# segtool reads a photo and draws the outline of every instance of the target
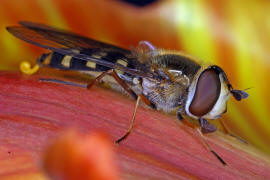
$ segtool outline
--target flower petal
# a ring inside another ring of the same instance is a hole
[[[56,137],[63,129],[75,127],[86,133],[99,129],[111,135],[115,140],[122,136],[129,126],[129,122],[135,103],[129,99],[118,94],[96,86],[89,90],[78,87],[68,86],[54,83],[40,82],[39,78],[49,77],[38,75],[26,76],[16,73],[0,72],[0,79],[0,148],[12,149],[13,158],[7,153],[1,158],[12,161],[14,156],[18,157],[22,151],[24,156],[30,158],[28,167],[24,171],[37,172],[39,167],[34,164],[39,161],[40,153],[51,138]],[[265,179],[270,178],[270,167],[269,158],[255,149],[219,132],[209,134],[206,138],[211,146],[226,162],[229,166],[223,166],[203,145],[197,132],[176,122],[176,117],[169,116],[156,111],[139,107],[136,118],[135,128],[128,138],[117,146],[117,160],[121,173],[121,177],[138,179],[143,178],[177,179],[181,178],[192,179],[200,178],[211,179],[215,178],[232,179],[252,179],[256,178]],[[25,162],[13,162],[16,166],[7,167],[15,172],[24,166]],[[82,149],[87,149],[88,145],[82,145]],[[82,140],[73,144],[83,144]],[[4,164],[0,169],[7,168]],[[7,172],[1,171],[0,176]],[[86,152],[82,150],[77,152]]]
[[[115,161],[113,155],[113,146],[112,141],[107,138],[104,134],[96,132],[85,135],[80,134],[72,131],[72,132],[65,133],[60,137],[51,145],[50,145],[46,151],[43,162],[43,167],[44,165],[46,171],[52,179],[59,180],[57,179],[74,180],[80,179],[91,180],[95,179],[104,180],[115,180],[119,179]]]

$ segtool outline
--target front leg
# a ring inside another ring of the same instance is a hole
[[[184,119],[183,116],[184,114],[185,116],[185,112],[183,107],[180,107],[177,111],[177,117],[179,121],[182,121]]]
[[[201,126],[200,129],[189,122],[182,118],[181,113],[181,107],[177,112],[177,116],[180,121],[186,125],[194,129],[196,129],[200,136],[204,145],[208,150],[210,152],[211,152],[225,167],[226,163],[211,147],[208,143],[203,134],[206,133],[214,132],[216,129],[217,128],[213,125],[209,124],[207,120],[202,118],[199,119],[199,122]]]
[[[199,118],[199,123],[201,128],[201,132],[204,134],[215,132],[217,129],[214,125],[210,124],[207,120],[203,118]]]

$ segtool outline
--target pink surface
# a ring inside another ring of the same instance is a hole
[[[39,172],[38,164],[40,155],[47,143],[65,129],[77,127],[83,132],[90,132],[97,129],[108,133],[114,141],[123,135],[128,128],[135,102],[128,98],[103,88],[95,86],[90,91],[82,88],[51,83],[39,82],[40,75],[26,76],[18,73],[0,72],[0,178],[11,174],[31,172]],[[117,147],[117,159],[122,177],[134,179],[141,178],[178,179],[215,179],[219,178],[228,179],[270,179],[270,164],[262,159],[266,157],[261,154],[250,145],[245,145],[219,132],[208,135],[207,139],[212,147],[226,162],[229,166],[224,166],[210,153],[203,146],[196,131],[178,123],[175,116],[170,116],[160,112],[140,107],[137,113],[135,129],[128,138]]]

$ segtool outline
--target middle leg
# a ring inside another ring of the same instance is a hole
[[[132,131],[134,127],[134,124],[137,111],[140,101],[142,101],[147,105],[153,107],[153,106],[149,100],[143,95],[141,94],[137,95],[129,86],[129,85],[124,82],[118,75],[115,71],[116,70],[112,69],[102,73],[98,76],[90,83],[86,86],[89,90],[94,84],[98,82],[104,77],[107,75],[111,75],[122,88],[127,92],[134,98],[136,99],[136,103],[131,120],[131,122],[129,128],[123,136],[114,142],[118,144],[128,137]]]

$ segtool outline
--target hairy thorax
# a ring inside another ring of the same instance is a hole
[[[154,79],[147,78],[143,78],[142,83],[142,93],[155,105],[158,110],[162,110],[166,112],[170,112],[174,110],[178,107],[184,104],[187,91],[189,84],[189,78],[181,75],[179,73],[179,76],[175,76],[174,80],[169,80],[165,79],[161,81],[160,80],[158,81]]]

